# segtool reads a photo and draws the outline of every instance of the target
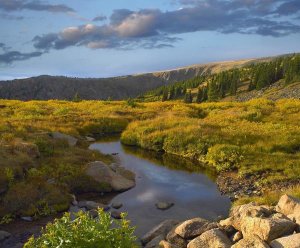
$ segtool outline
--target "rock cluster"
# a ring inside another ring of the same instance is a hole
[[[233,208],[228,218],[217,222],[213,222],[200,218],[196,218],[180,222],[173,220],[167,220],[163,222],[146,234],[141,240],[145,248],[239,248],[300,248],[300,200],[287,195],[283,195],[280,199],[276,207],[262,206],[252,203],[239,206]]]

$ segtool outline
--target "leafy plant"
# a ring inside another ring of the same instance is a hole
[[[45,229],[42,230],[42,235],[36,238],[32,236],[24,246],[24,248],[54,248],[58,247],[65,248],[93,248],[97,247],[106,248],[134,248],[139,246],[135,243],[136,239],[134,232],[135,228],[131,227],[129,221],[125,219],[125,215],[123,212],[121,220],[112,220],[109,213],[105,213],[102,209],[98,209],[98,213],[99,217],[94,219],[87,213],[81,211],[77,214],[77,218],[73,221],[71,219],[69,213],[65,213],[61,219],[57,219],[52,223],[48,224]]]

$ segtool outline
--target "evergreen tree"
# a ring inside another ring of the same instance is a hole
[[[80,102],[81,100],[80,96],[78,92],[77,91],[72,100],[74,102]]]
[[[193,100],[192,95],[190,90],[186,92],[184,100],[185,103],[192,103]]]
[[[175,89],[173,85],[170,89],[169,96],[168,100],[169,99],[170,100],[175,98]]]
[[[198,93],[197,94],[196,101],[197,103],[201,103],[203,100],[203,89],[202,88],[198,88]]]
[[[202,102],[209,100],[208,99],[208,88],[206,87],[203,88]]]
[[[212,102],[218,100],[218,95],[216,82],[214,80],[208,84],[208,101]]]
[[[163,92],[162,101],[163,102],[168,100],[168,91],[166,88]]]

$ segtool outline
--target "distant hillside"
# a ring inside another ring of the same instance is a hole
[[[139,101],[147,102],[156,101],[182,100],[188,103],[197,102],[195,103],[221,101],[246,101],[252,99],[261,97],[276,100],[283,98],[300,98],[300,54],[289,54],[266,59],[254,60],[247,63],[239,63],[243,66],[237,66],[237,61],[234,66],[221,67],[219,63],[215,65],[220,69],[213,72],[204,74],[191,78],[159,87],[143,94],[136,99]]]
[[[24,79],[19,79],[8,81],[0,81],[0,98],[7,99],[32,100],[33,99],[42,100],[55,99],[72,100],[76,94],[82,99],[106,99],[110,98],[114,100],[126,99],[132,97],[136,97],[149,91],[165,85],[169,85],[175,82],[189,79],[198,76],[211,74],[234,68],[239,68],[254,63],[270,60],[272,58],[262,58],[260,59],[252,59],[211,63],[207,64],[201,64],[189,66],[172,70],[150,73],[133,75],[120,77],[106,78],[73,78],[58,76],[41,76]]]

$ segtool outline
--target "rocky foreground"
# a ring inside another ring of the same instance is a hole
[[[154,228],[141,238],[142,245],[146,248],[231,248],[300,248],[300,200],[284,194],[280,199],[276,207],[268,206],[260,206],[254,203],[238,206],[233,208],[228,218],[217,222],[210,222],[201,218],[196,218],[182,222],[174,220],[166,220]]]

